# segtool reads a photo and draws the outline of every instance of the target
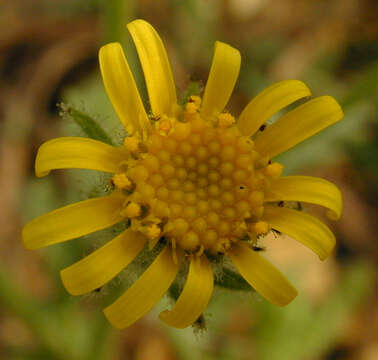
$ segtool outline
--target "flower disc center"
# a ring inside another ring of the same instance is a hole
[[[131,183],[136,184],[125,202],[124,215],[131,219],[131,223],[135,230],[143,232],[151,239],[157,239],[164,235],[174,246],[178,246],[189,252],[194,252],[207,250],[213,253],[225,252],[233,242],[245,238],[250,238],[268,231],[268,225],[260,220],[264,211],[264,192],[270,182],[268,178],[280,176],[282,168],[279,164],[270,164],[254,150],[254,143],[250,138],[241,135],[231,115],[227,113],[219,114],[215,119],[203,119],[194,104],[188,103],[180,119],[164,117],[157,121],[154,131],[143,146],[145,150],[138,155],[134,165],[123,174],[131,190]],[[124,143],[131,149],[136,149],[136,143],[128,137]]]

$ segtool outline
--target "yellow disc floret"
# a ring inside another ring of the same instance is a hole
[[[219,115],[218,120],[218,124],[220,128],[226,128],[230,126],[235,122],[235,119],[231,114],[227,113],[223,113]]]
[[[139,149],[139,141],[137,138],[133,137],[126,137],[124,140],[124,144],[129,151],[133,153],[138,151]]]
[[[149,239],[153,240],[157,238],[161,235],[161,229],[155,224],[151,224],[153,225],[148,226],[146,230],[146,234]]]
[[[259,235],[266,234],[269,230],[269,225],[267,222],[261,221],[257,221],[259,222],[253,223],[251,227],[256,234]]]
[[[265,168],[265,172],[267,176],[274,178],[279,178],[277,177],[281,176],[283,170],[283,166],[279,163],[275,162],[275,163],[270,164]]]
[[[228,113],[222,113],[210,119],[202,118],[200,114],[201,98],[192,95],[177,118],[169,118],[163,115],[156,121],[154,129],[142,147],[139,143],[138,148],[147,149],[138,154],[136,162],[123,173],[115,176],[112,181],[120,188],[128,188],[135,183],[135,187],[125,203],[122,214],[131,220],[133,226],[145,234],[152,241],[164,236],[175,247],[179,247],[191,254],[199,254],[205,251],[212,253],[226,252],[235,241],[253,239],[270,231],[269,224],[261,219],[264,213],[264,195],[272,180],[280,176],[282,172],[282,166],[278,163],[272,163],[255,151],[253,141],[240,133],[236,126],[234,117]],[[135,144],[130,140],[124,143],[132,150]]]
[[[120,173],[113,176],[112,180],[114,184],[117,188],[128,190],[131,190],[133,186],[133,185],[131,181],[124,173]]]
[[[137,217],[141,215],[141,206],[138,204],[134,202],[129,202],[123,210],[122,213],[124,216],[129,218],[133,218]]]

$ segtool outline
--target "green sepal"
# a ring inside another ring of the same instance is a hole
[[[58,105],[60,107],[63,116],[68,115],[80,128],[85,134],[90,138],[101,141],[110,145],[114,145],[110,137],[100,125],[90,116],[82,111],[81,111],[70,105],[62,103]]]
[[[215,285],[219,287],[225,288],[230,290],[243,291],[254,291],[254,290],[247,282],[244,278],[237,273],[227,268],[223,267],[222,270],[221,276],[215,280]]]

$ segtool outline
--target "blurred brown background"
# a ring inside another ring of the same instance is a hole
[[[107,359],[182,359],[333,360],[378,360],[378,318],[376,272],[377,248],[377,155],[378,3],[374,0],[186,0],[12,0],[0,0],[0,321],[0,359]],[[82,135],[72,120],[59,116],[58,101],[73,104],[92,116],[109,131],[117,132],[119,126],[105,94],[98,71],[97,54],[100,45],[110,41],[122,41],[145,100],[144,85],[134,48],[124,26],[135,18],[145,18],[158,30],[166,45],[179,91],[184,92],[191,81],[206,82],[215,39],[227,42],[241,51],[242,63],[240,78],[229,108],[236,115],[256,92],[275,81],[293,78],[305,81],[316,95],[332,94],[343,106],[346,116],[341,122],[280,157],[286,172],[320,176],[333,181],[342,189],[345,205],[343,217],[339,222],[330,224],[339,241],[333,257],[324,262],[287,237],[266,239],[267,255],[291,278],[300,291],[298,299],[285,309],[278,309],[253,294],[216,291],[206,314],[208,330],[204,332],[182,331],[168,328],[157,320],[157,310],[121,333],[109,327],[101,311],[112,288],[81,298],[71,298],[60,284],[59,271],[87,253],[98,239],[86,238],[34,252],[24,250],[19,233],[24,223],[34,217],[60,206],[85,197],[88,186],[98,181],[83,171],[56,172],[43,179],[36,179],[33,172],[34,154],[43,141],[62,135]]]

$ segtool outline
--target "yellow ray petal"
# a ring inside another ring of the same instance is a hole
[[[214,53],[211,67],[208,79],[205,87],[201,110],[201,115],[207,117],[222,112],[227,104],[232,93],[240,71],[241,57],[238,50],[224,43],[217,41],[214,48]]]
[[[340,120],[343,116],[343,112],[340,106],[335,99],[329,96],[323,96],[314,99],[302,105],[287,113],[273,124],[267,127],[263,132],[259,133],[255,143],[256,150],[264,156],[273,157],[287,150],[325,128]]]
[[[129,134],[137,133],[144,137],[151,127],[132,74],[121,46],[119,43],[109,43],[101,48],[99,52],[99,57],[100,67],[105,88],[109,98],[120,120]]]
[[[26,248],[30,249],[34,249],[65,241],[79,237],[111,226],[122,220],[120,213],[124,197],[112,195],[83,201],[60,208],[39,217],[26,224],[22,232],[23,241]]]
[[[297,291],[279,270],[257,253],[249,248],[247,244],[239,242],[232,247],[228,254],[230,256],[233,263],[240,273],[245,279],[255,290],[272,303],[280,306],[284,306],[291,302],[297,295]]]
[[[64,285],[68,292],[73,295],[81,295],[92,291],[101,287],[113,278],[132,261],[143,248],[145,244],[146,240],[145,236],[140,233],[127,229],[119,235],[91,254],[74,264],[62,270],[60,274]]]
[[[176,91],[172,72],[166,51],[162,41],[158,34],[150,24],[143,20],[136,20],[126,25],[134,41],[137,50],[144,74],[152,111],[155,116],[159,116],[163,114],[171,115],[177,102]]]
[[[326,207],[330,210],[328,213],[329,217],[336,220],[340,218],[343,204],[341,193],[337,186],[330,182],[321,178],[306,176],[289,176],[285,177],[281,177],[274,181],[265,195],[265,202],[288,201],[298,201],[312,203]]]
[[[209,262],[205,256],[191,260],[188,277],[185,285],[174,307],[170,311],[166,310],[159,315],[160,319],[169,325],[178,328],[184,328],[195,322],[205,309],[211,297],[213,290],[213,272]]]
[[[327,258],[335,246],[335,237],[328,227],[318,219],[308,214],[287,208],[274,206],[265,205],[263,219],[269,223],[272,228],[290,236],[315,252],[322,261]]]
[[[285,107],[302,98],[310,96],[311,92],[303,82],[296,80],[286,80],[284,81],[278,82],[270,86],[261,92],[254,98],[249,103],[244,109],[239,118],[237,124],[241,133],[246,136],[251,136],[273,115]]]
[[[172,249],[167,245],[149,267],[129,289],[111,305],[103,310],[110,323],[115,327],[121,329],[126,327],[132,324],[140,318],[146,313],[155,305],[168,289],[174,280],[180,266],[173,260]]]
[[[50,140],[41,145],[38,151],[35,164],[36,177],[40,177],[48,175],[50,171],[55,169],[76,168],[96,170],[105,172],[114,173],[118,171],[119,163],[127,159],[128,155],[125,147],[114,147],[93,139],[77,137],[63,137]]]

